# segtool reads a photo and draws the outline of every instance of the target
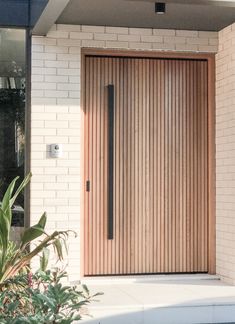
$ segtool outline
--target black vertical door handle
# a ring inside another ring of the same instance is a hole
[[[107,131],[108,139],[108,176],[107,199],[108,206],[107,210],[108,216],[108,240],[112,240],[114,237],[113,207],[114,175],[114,85],[108,85],[108,133]]]

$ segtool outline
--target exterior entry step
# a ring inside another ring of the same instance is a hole
[[[83,323],[98,324],[200,324],[209,324],[235,323],[235,287],[227,284],[219,280],[217,276],[202,275],[185,275],[167,281],[163,275],[160,281],[159,276],[152,276],[152,280],[143,280],[124,282],[125,279],[115,278],[112,284],[112,277],[104,285],[104,281],[98,282],[101,278],[89,278],[84,280],[91,292],[103,292],[103,295],[96,297],[97,300],[91,303],[87,309],[92,317],[86,317]],[[116,280],[124,280],[118,282],[118,285]]]

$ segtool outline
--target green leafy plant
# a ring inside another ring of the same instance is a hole
[[[83,285],[76,287],[65,286],[60,282],[66,275],[66,273],[58,270],[52,271],[49,270],[45,272],[41,271],[36,272],[34,275],[30,273],[16,276],[12,279],[8,280],[7,284],[11,286],[11,290],[7,289],[2,293],[0,295],[0,324],[17,324],[21,323],[38,324],[54,324],[58,323],[63,324],[69,324],[76,320],[80,320],[82,317],[82,308],[97,296],[101,294],[99,293],[91,296],[87,287]]]
[[[46,219],[46,214],[44,213],[37,224],[26,229],[22,234],[21,241],[17,244],[10,239],[10,232],[12,216],[12,207],[18,195],[23,190],[30,180],[32,174],[29,174],[23,181],[15,191],[15,187],[18,177],[12,181],[3,197],[0,208],[0,324],[39,324],[69,324],[76,320],[80,320],[82,316],[82,309],[96,296],[101,294],[99,293],[91,296],[86,286],[73,287],[62,284],[61,280],[67,275],[64,271],[56,270],[55,271],[47,270],[49,255],[49,246],[53,246],[59,260],[63,259],[63,247],[66,247],[66,240],[70,231],[56,231],[50,235],[45,232]],[[35,273],[31,272],[29,264],[32,258],[38,255],[40,258],[40,270]],[[37,243],[33,245],[32,242],[37,239]]]
[[[23,233],[19,245],[9,239],[12,217],[12,207],[17,197],[29,182],[32,174],[28,174],[16,190],[15,189],[16,182],[19,177],[16,177],[10,184],[3,197],[0,208],[0,290],[3,289],[6,281],[21,272],[26,271],[29,266],[31,259],[43,251],[49,246],[53,246],[60,261],[63,257],[62,249],[70,231],[56,231],[49,235],[45,231],[45,227],[47,218],[46,213],[43,214],[37,224],[26,229]],[[40,241],[35,245],[31,244],[34,240],[40,238]]]

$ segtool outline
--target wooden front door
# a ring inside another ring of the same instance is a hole
[[[86,56],[85,63],[85,174],[86,181],[84,228],[84,275],[93,275],[201,272],[208,272],[208,65],[207,60]]]

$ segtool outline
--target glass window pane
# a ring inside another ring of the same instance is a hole
[[[0,28],[0,201],[8,185],[13,178],[20,175],[20,180],[22,180],[24,176],[24,164],[25,132],[25,69],[26,61],[25,48],[26,34],[24,30],[10,29]],[[13,216],[12,225],[17,226],[24,226],[24,196],[22,192],[13,207]]]

